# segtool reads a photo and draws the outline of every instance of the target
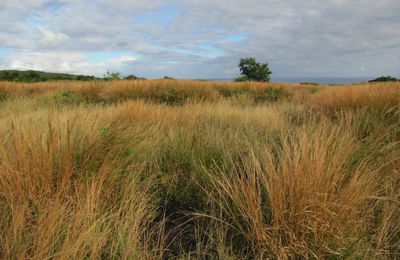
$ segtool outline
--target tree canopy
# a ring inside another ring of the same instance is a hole
[[[260,63],[254,58],[244,58],[240,60],[239,66],[242,76],[235,81],[250,81],[269,82],[270,80],[270,76],[272,73],[269,68],[268,63]]]

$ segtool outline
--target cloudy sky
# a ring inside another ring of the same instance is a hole
[[[125,74],[134,74],[151,78],[165,75],[182,78],[230,78],[239,75],[237,65],[240,57],[255,57],[261,61],[269,63],[275,77],[372,77],[382,75],[400,76],[400,0],[394,0],[204,0],[7,0],[0,0],[0,69],[32,69],[96,75],[101,76],[107,70],[117,70]]]

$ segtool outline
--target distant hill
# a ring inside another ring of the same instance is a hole
[[[379,77],[373,80],[368,81],[372,83],[375,82],[389,82],[398,81],[400,80],[396,78],[391,76],[383,76]]]
[[[31,70],[24,71],[14,70],[0,70],[0,81],[4,81],[27,82],[42,82],[46,81],[65,80],[72,80],[85,81],[99,79],[93,76],[79,75],[60,73],[54,73],[46,72]]]

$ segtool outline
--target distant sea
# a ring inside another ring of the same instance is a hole
[[[354,78],[346,77],[331,77],[333,78],[327,77],[276,77],[271,79],[271,82],[293,83],[297,83],[308,82],[317,83],[323,85],[345,84],[369,82],[367,81],[373,79],[374,78],[370,78],[352,77]],[[215,81],[234,81],[234,79],[208,79],[206,80]]]
[[[299,78],[291,77],[284,78],[284,77],[280,78],[278,77],[276,78],[272,78],[272,82],[283,82],[292,83],[311,82],[316,83],[324,85],[337,84],[342,84],[361,83],[366,82],[374,78],[359,78],[355,77],[351,78],[343,77],[331,77],[333,78],[325,77],[309,77],[311,78],[303,77]]]

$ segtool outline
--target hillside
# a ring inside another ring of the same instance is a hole
[[[94,76],[78,75],[62,73],[58,73],[46,72],[31,70],[24,71],[16,70],[0,70],[0,81],[28,82],[42,82],[46,81],[67,80],[75,80],[84,81],[96,79]]]

